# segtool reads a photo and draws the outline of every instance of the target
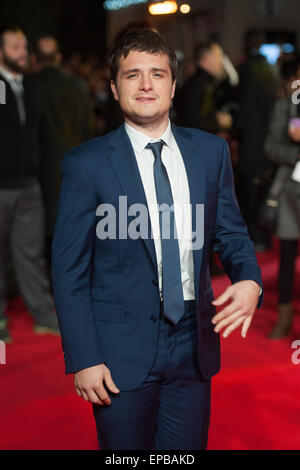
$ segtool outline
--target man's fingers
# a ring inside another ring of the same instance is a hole
[[[119,393],[120,391],[115,384],[112,379],[111,374],[109,370],[107,370],[104,376],[105,383],[109,390],[114,393]]]
[[[244,315],[244,311],[242,310],[238,310],[231,315],[227,316],[222,320],[218,322],[217,323],[214,329],[215,332],[217,333],[222,329],[227,326],[231,324],[236,320],[242,315]]]
[[[103,401],[101,400],[97,394],[93,389],[85,390],[75,387],[77,395],[82,398],[86,401],[88,401],[94,404],[103,405],[104,405]]]
[[[90,387],[90,388],[83,390],[82,391],[82,395],[87,397],[87,399],[86,401],[93,403],[103,404],[102,401],[98,395],[93,388]],[[111,404],[109,403],[104,403],[107,404]]]
[[[232,332],[242,324],[246,317],[246,315],[244,315],[240,317],[230,325],[226,328],[223,334],[224,339],[225,338],[229,336]]]
[[[241,334],[243,338],[245,338],[248,330],[252,321],[253,316],[250,316],[246,318],[244,322],[242,327],[242,331]]]
[[[96,392],[99,398],[104,404],[109,405],[111,404],[111,400],[107,392],[102,384],[95,388],[95,392]]]
[[[215,324],[219,322],[221,320],[233,314],[237,311],[241,309],[241,305],[239,303],[235,302],[232,302],[214,316],[212,319],[212,323]]]
[[[81,397],[86,401],[90,401],[87,393],[83,390],[81,390]]]
[[[227,337],[235,329],[242,325],[241,331],[242,337],[245,337],[251,323],[257,301],[257,297],[259,285],[253,281],[240,281],[227,288],[212,304],[216,306],[221,305],[231,299],[231,302],[226,303],[222,310],[213,317],[211,321],[215,326],[214,331],[217,333],[224,328],[223,337]],[[255,285],[255,291],[253,288]]]
[[[80,371],[74,375],[74,385],[77,395],[81,397],[86,401],[89,401],[94,404],[103,405],[111,405],[111,399],[108,392],[119,393],[119,390],[114,383],[111,377],[110,371],[107,367],[101,364],[97,367],[93,367],[85,370]]]
[[[91,403],[100,405],[104,405],[103,401],[100,399],[95,390],[90,390],[89,394],[89,398]]]
[[[218,298],[213,301],[212,302],[213,305],[217,306],[221,305],[231,298],[232,292],[230,288],[227,288]]]

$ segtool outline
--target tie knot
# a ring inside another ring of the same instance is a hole
[[[146,147],[146,148],[152,150],[153,153],[155,157],[155,159],[158,158],[162,157],[161,156],[162,147],[164,146],[165,142],[162,140],[161,140],[157,142],[149,143]]]

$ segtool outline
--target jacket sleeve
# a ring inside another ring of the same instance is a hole
[[[52,247],[52,266],[51,270],[55,302],[60,329],[65,359],[66,373],[71,373],[105,362],[104,355],[96,331],[96,326],[93,314],[91,296],[92,263],[96,228],[96,215],[97,201],[95,191],[90,182],[82,163],[78,157],[71,151],[64,156],[62,163],[62,169],[63,177],[54,237]]]
[[[281,99],[276,102],[271,117],[269,131],[265,143],[265,151],[269,158],[276,164],[281,164],[289,166],[294,166],[298,160],[299,150],[299,145],[295,144],[288,136],[288,101],[285,99]]]
[[[213,250],[217,252],[229,278],[234,283],[244,280],[252,280],[256,282],[263,288],[261,275],[261,271],[258,265],[253,244],[251,240],[245,223],[240,212],[239,206],[235,194],[231,160],[227,143],[224,141],[221,172],[220,174],[218,200],[216,219],[214,230],[213,243]],[[261,294],[259,299],[258,308],[261,306],[263,295]]]
[[[203,84],[190,82],[186,84],[183,88],[176,93],[174,103],[175,110],[177,114],[177,122],[185,127],[197,128],[209,132],[216,133],[220,130],[216,116],[214,105],[212,98],[212,93],[208,93]]]

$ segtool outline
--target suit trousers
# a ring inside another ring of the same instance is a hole
[[[47,275],[46,265],[44,257],[44,211],[42,201],[40,186],[36,184],[22,188],[14,189],[0,189],[0,320],[4,320],[4,314],[6,301],[5,296],[4,266],[5,258],[5,250],[8,238],[11,246],[11,251],[14,268],[20,292],[30,313],[36,318],[40,318],[54,312],[55,308],[52,296],[50,292],[50,282]]]
[[[97,428],[99,445],[101,450],[201,450],[206,449],[210,416],[210,390],[211,380],[204,380],[201,375],[198,364],[197,349],[197,322],[195,301],[185,301],[185,313],[177,325],[172,324],[163,314],[163,306],[158,318],[159,324],[159,333],[157,349],[152,367],[147,377],[137,389],[128,391],[122,391],[118,394],[109,393],[111,400],[111,405],[92,405]],[[112,377],[117,386],[118,382],[117,377]]]

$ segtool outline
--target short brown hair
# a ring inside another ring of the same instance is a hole
[[[166,54],[168,57],[172,75],[173,81],[176,79],[178,64],[176,54],[164,41],[160,35],[149,28],[129,29],[119,40],[114,47],[111,53],[109,60],[111,72],[111,79],[115,82],[119,67],[119,62],[122,57],[126,58],[130,52],[133,50],[141,52],[147,52],[151,54]]]
[[[218,43],[217,42],[213,40],[206,40],[208,41],[204,41],[197,44],[196,45],[194,49],[194,59],[196,63],[200,61],[208,52],[212,51],[213,47],[214,46]]]
[[[4,35],[7,33],[17,33],[21,32],[24,34],[22,30],[19,26],[8,24],[0,24],[0,47],[3,47],[4,43]]]
[[[40,64],[55,64],[56,60],[58,54],[60,54],[60,48],[57,40],[53,35],[49,34],[43,34],[37,38],[33,51],[34,51],[37,61]],[[52,40],[55,44],[54,50],[53,51],[49,53],[45,53],[42,49],[39,42],[45,39],[49,39]]]

